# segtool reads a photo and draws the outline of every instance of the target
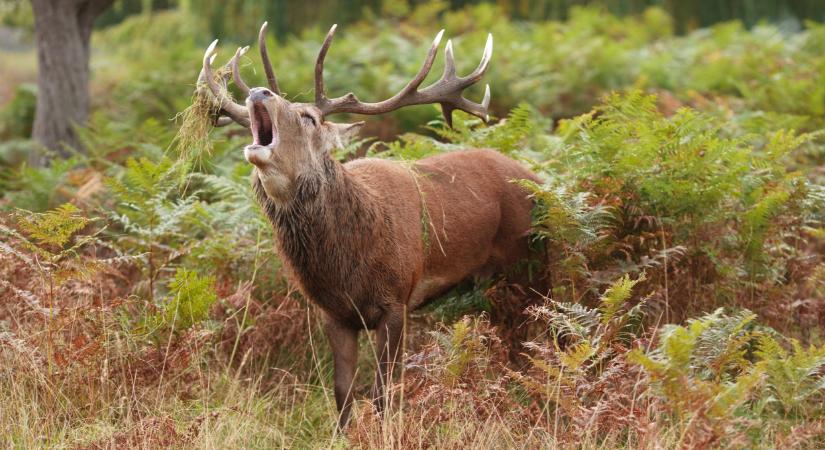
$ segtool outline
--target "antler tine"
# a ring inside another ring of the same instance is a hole
[[[202,69],[198,78],[198,83],[199,87],[205,83],[218,102],[221,111],[231,118],[234,121],[245,127],[250,127],[250,122],[247,109],[245,107],[234,102],[218,84],[213,75],[211,66],[216,56],[216,52],[215,48],[218,42],[217,38],[210,45],[205,52],[202,63]]]
[[[266,45],[266,33],[268,22],[264,22],[260,29],[258,38],[259,48],[264,69],[270,89],[277,95],[281,95],[276,76],[270,62]]]
[[[478,67],[470,74],[463,78],[473,83],[478,81],[486,72],[489,66],[492,57],[493,45],[493,38],[491,33],[488,33],[488,36],[485,45],[481,60]]]
[[[337,28],[337,24],[333,24],[325,38],[316,60],[315,71],[315,101],[319,108],[326,104],[328,100],[327,100],[324,88],[323,71],[324,61]]]
[[[438,33],[419,72],[404,88],[391,98],[377,103],[367,103],[359,101],[353,93],[331,100],[326,98],[323,88],[323,62],[330,45],[335,26],[333,26],[323,44],[316,63],[316,104],[324,114],[343,112],[363,114],[380,114],[411,105],[434,103],[440,104],[447,124],[452,127],[452,111],[459,109],[483,119],[486,123],[489,119],[488,111],[490,99],[489,84],[485,89],[485,94],[481,103],[476,103],[466,99],[462,95],[463,90],[478,81],[487,70],[492,57],[493,43],[492,34],[488,35],[481,61],[476,69],[465,77],[457,76],[453,50],[452,41],[448,40],[445,50],[445,62],[444,73],[439,80],[423,89],[417,90],[432,67],[444,29]]]
[[[436,57],[439,45],[445,30],[442,28],[436,36],[429,50],[425,61],[417,74],[396,96],[405,94],[416,90],[424,80],[429,73]]]
[[[250,87],[242,80],[240,73],[239,66],[238,62],[240,57],[244,55],[249,49],[249,46],[245,46],[247,47],[238,48],[235,54],[229,63],[231,73],[235,84],[242,92],[244,96],[248,96]]]
[[[442,78],[450,78],[455,77],[456,71],[453,50],[452,41],[451,39],[447,41],[445,49],[445,64],[443,73]]]

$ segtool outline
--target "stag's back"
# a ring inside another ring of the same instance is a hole
[[[375,244],[393,247],[391,254],[398,258],[393,264],[404,264],[409,274],[408,306],[413,309],[471,275],[488,275],[510,266],[527,257],[532,203],[526,191],[512,181],[522,179],[538,180],[535,175],[515,161],[493,150],[470,150],[442,154],[423,159],[410,166],[373,159],[356,160],[346,165],[347,171],[369,188],[378,201],[393,217],[393,242]]]

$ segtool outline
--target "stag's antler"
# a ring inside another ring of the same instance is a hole
[[[315,104],[324,115],[336,113],[353,113],[371,115],[386,113],[405,106],[436,103],[440,104],[448,125],[452,126],[452,112],[457,108],[487,121],[490,96],[490,85],[486,85],[484,97],[480,104],[463,98],[462,91],[479,81],[489,67],[493,45],[492,34],[488,36],[481,60],[477,68],[467,76],[457,76],[451,39],[446,43],[444,72],[438,81],[422,89],[418,89],[432,68],[444,30],[438,33],[419,72],[401,91],[389,99],[375,103],[361,102],[352,92],[335,99],[327,98],[324,90],[323,69],[324,61],[332,41],[337,25],[333,25],[329,31],[318,54],[315,69]],[[198,80],[198,87],[206,85],[219,103],[219,111],[215,126],[224,126],[234,122],[250,128],[249,114],[246,107],[233,101],[226,91],[226,83],[230,75],[244,96],[249,94],[249,86],[240,78],[239,59],[248,51],[249,47],[238,48],[224,69],[225,73],[221,80],[225,86],[220,86],[213,75],[211,65],[215,60],[217,39],[206,50]],[[266,49],[265,38],[267,25],[265,21],[260,30],[258,42],[262,61],[269,86],[274,93],[282,95]]]
[[[250,127],[249,113],[246,107],[234,102],[227,93],[225,87],[221,88],[213,75],[211,66],[216,56],[215,48],[218,42],[217,38],[210,45],[205,52],[202,63],[202,68],[199,75],[197,83],[198,87],[203,86],[205,83],[217,100],[220,108],[219,114],[225,114],[233,121],[238,123],[245,127]],[[237,70],[237,61],[240,55],[246,52],[244,49],[238,49],[232,59],[227,63],[235,81],[242,89],[247,86],[240,78],[239,72]],[[232,123],[219,116],[215,121],[215,126],[223,126]]]
[[[236,122],[247,128],[250,126],[247,108],[233,101],[226,93],[226,83],[230,73],[233,80],[244,96],[248,96],[250,89],[241,77],[239,67],[239,59],[250,50],[248,46],[239,48],[224,68],[225,74],[222,78],[224,86],[220,86],[213,76],[211,66],[214,61],[216,52],[215,48],[219,40],[214,40],[205,52],[203,60],[203,66],[198,78],[198,87],[206,85],[215,97],[219,103],[219,113],[214,122],[214,126],[225,126]],[[265,42],[267,22],[264,22],[260,29],[258,38],[259,48],[264,69],[270,89],[276,94],[281,95],[275,74],[270,62]]]
[[[389,112],[405,106],[422,104],[439,103],[448,125],[452,126],[452,111],[460,109],[487,121],[490,96],[489,85],[486,85],[484,98],[480,104],[468,100],[462,96],[463,90],[480,80],[488,68],[492,53],[493,42],[492,35],[488,36],[480,64],[473,72],[464,77],[457,76],[451,40],[448,40],[445,50],[445,65],[442,77],[434,83],[421,90],[417,90],[432,67],[444,29],[438,33],[419,72],[401,91],[389,99],[375,103],[363,103],[351,92],[342,97],[331,99],[326,97],[323,78],[323,64],[335,32],[337,25],[333,25],[329,31],[318,54],[315,69],[315,103],[324,115],[343,112],[371,115]]]
[[[277,95],[282,95],[273,69],[271,65],[267,50],[265,41],[267,25],[269,23],[264,22],[261,27],[258,38],[259,48],[264,69],[270,89]]]
[[[235,84],[242,91],[243,95],[248,96],[250,88],[241,78],[238,63],[239,58],[245,54],[249,50],[249,46],[244,47],[240,47],[237,49],[235,54],[228,64]]]

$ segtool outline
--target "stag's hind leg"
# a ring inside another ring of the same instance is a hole
[[[396,362],[403,352],[403,338],[406,312],[404,306],[390,308],[386,311],[380,321],[376,330],[376,348],[378,357],[375,381],[373,388],[373,403],[380,415],[388,405],[387,387],[391,385],[394,367]]]

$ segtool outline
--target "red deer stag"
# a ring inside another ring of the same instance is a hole
[[[443,77],[429,86],[419,89],[433,64],[443,32],[438,33],[419,72],[399,93],[384,101],[373,103],[362,102],[352,93],[330,100],[324,90],[323,67],[336,27],[330,29],[319,52],[315,68],[315,103],[293,103],[283,98],[265,48],[265,23],[259,35],[260,52],[269,86],[250,89],[239,76],[238,59],[249,47],[239,49],[228,63],[224,77],[213,76],[212,68],[217,40],[206,50],[198,83],[204,94],[210,92],[219,106],[214,123],[220,126],[235,122],[251,129],[253,143],[244,148],[245,159],[254,166],[252,181],[257,198],[277,233],[279,251],[302,292],[319,306],[325,315],[325,328],[334,356],[334,394],[339,412],[339,428],[347,424],[353,399],[352,386],[357,360],[357,339],[360,329],[376,329],[378,356],[373,399],[380,412],[385,406],[385,388],[391,380],[393,365],[402,350],[405,315],[472,275],[489,275],[527,258],[532,201],[512,179],[538,179],[530,171],[496,151],[477,149],[451,152],[423,159],[410,166],[380,159],[364,158],[341,164],[329,154],[338,148],[364,124],[336,124],[325,119],[333,113],[382,114],[410,105],[440,103],[448,125],[456,108],[487,120],[490,94],[488,86],[481,104],[464,99],[462,91],[479,80],[488,68],[492,52],[492,39],[489,35],[479,67],[465,77],[457,76],[451,42],[447,41]],[[247,98],[244,106],[236,103],[226,94],[229,75]]]

